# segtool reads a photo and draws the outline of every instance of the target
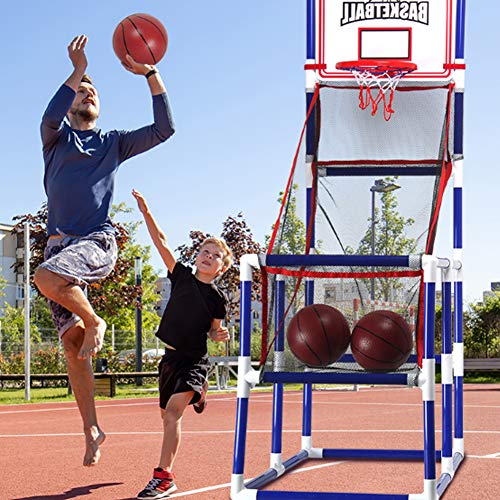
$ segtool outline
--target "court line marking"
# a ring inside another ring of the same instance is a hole
[[[339,433],[359,434],[374,433],[423,433],[422,429],[342,429],[316,429],[313,434],[326,433],[330,433],[334,434]],[[83,437],[84,433],[33,433],[31,434],[0,434],[0,438],[20,438],[43,437]],[[163,435],[163,431],[112,431],[105,434],[108,436],[154,435]],[[183,430],[182,435],[195,435],[230,434],[234,434],[235,430],[203,430],[199,431],[193,430]],[[466,430],[463,434],[500,434],[500,430]],[[250,434],[268,434],[273,431],[270,429],[255,429],[246,431]],[[284,429],[282,434],[301,434],[302,429]],[[436,433],[441,433],[441,429],[436,429]]]
[[[376,402],[329,401],[325,402],[316,400],[312,404],[325,405],[340,405],[359,406],[414,407],[421,407],[423,403],[398,403]],[[25,409],[0,411],[0,415],[15,414],[48,412],[78,410],[76,403],[74,406],[53,408]],[[158,400],[148,402],[126,403],[96,405],[96,409],[102,409],[141,406],[158,406]],[[489,408],[495,409],[500,407],[500,405],[464,405],[464,409],[471,408],[476,408],[480,409]],[[227,402],[236,401],[238,398],[209,398],[213,402]],[[269,403],[273,400],[271,396],[264,400],[258,397],[251,400],[256,403]],[[284,403],[302,404],[302,399],[298,400],[284,398]],[[439,408],[442,406],[437,400],[434,407]]]
[[[500,459],[500,452],[498,453],[497,453],[486,455],[481,456],[477,455],[467,455],[467,457],[478,458],[487,458],[492,459],[490,458],[496,459]]]
[[[196,494],[230,487],[232,483],[225,483],[221,484],[184,492],[171,494],[169,498],[173,498],[177,497],[188,496]],[[308,467],[304,467],[296,470],[291,471],[290,474],[295,474],[310,471],[316,469],[338,465],[346,462],[341,461],[339,462],[334,462],[325,464],[321,464]],[[246,480],[250,481],[254,478]]]

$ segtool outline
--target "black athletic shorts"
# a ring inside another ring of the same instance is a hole
[[[190,358],[183,354],[171,349],[166,349],[165,354],[162,358],[159,365],[159,380],[160,408],[165,409],[168,401],[173,394],[194,391],[195,393],[189,404],[194,404],[198,402],[201,396],[203,386],[207,378],[210,365],[208,355],[195,359]]]

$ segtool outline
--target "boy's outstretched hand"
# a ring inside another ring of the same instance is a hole
[[[214,341],[219,342],[228,341],[230,338],[229,332],[227,327],[220,326],[220,327],[214,330],[210,330],[209,335],[210,339]]]
[[[137,191],[133,188],[132,193],[132,194],[136,200],[138,205],[139,210],[144,214],[148,212],[149,212],[149,208],[145,199],[142,194]]]

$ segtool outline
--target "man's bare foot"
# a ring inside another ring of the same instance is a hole
[[[89,429],[84,429],[85,436],[86,448],[84,457],[83,461],[83,465],[89,467],[93,466],[97,464],[100,458],[101,454],[99,448],[100,445],[104,442],[106,437],[104,433],[100,428],[94,426]]]
[[[97,354],[102,349],[104,335],[107,327],[106,322],[101,318],[97,317],[96,323],[92,325],[85,325],[85,332],[83,342],[80,350],[78,356],[79,359],[86,359]]]

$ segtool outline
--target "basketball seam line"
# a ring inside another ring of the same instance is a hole
[[[313,310],[321,326],[323,333],[324,338],[326,343],[328,347],[328,353],[329,355],[328,360],[332,360],[332,355],[331,348],[328,336],[324,325],[320,315],[315,306],[314,308],[314,305],[311,309]]]
[[[314,350],[313,351],[302,331],[300,325],[300,320],[298,316],[297,318],[297,324],[299,333],[303,341],[303,342],[314,356],[318,359],[319,364],[321,365],[321,360]],[[306,363],[305,363],[306,365],[308,364]]]
[[[403,329],[400,323],[397,322],[392,316],[385,314],[381,311],[377,312],[383,317],[389,320],[400,329],[403,330]],[[410,351],[413,347],[413,341],[410,347]],[[400,318],[403,319],[404,322],[404,318]]]
[[[164,42],[167,43],[167,41],[164,36],[162,31],[155,23],[150,20],[139,15],[134,16],[137,17],[142,20],[149,23],[156,28],[159,33],[163,39]]]
[[[397,351],[404,355],[406,353],[397,347],[378,335],[364,327],[359,325],[356,327],[372,335],[389,346],[394,348]],[[414,346],[411,346],[410,351],[411,349]]]
[[[380,359],[370,356],[356,348],[357,347],[352,347],[352,352],[356,351],[357,354],[361,355],[370,360],[375,361],[379,363],[386,364],[397,362],[405,356],[403,354],[398,360],[394,360],[388,361]],[[365,370],[371,371],[370,370],[365,368]]]
[[[125,34],[125,29],[123,23],[124,22],[120,22],[121,32],[124,46],[127,54],[129,54],[130,53],[128,48],[127,45]]]
[[[141,32],[131,19],[128,16],[127,19],[129,21],[140,36],[144,42],[144,43],[148,50],[150,54],[153,59],[153,63],[156,64],[157,62],[156,58],[151,49],[147,41]]]

